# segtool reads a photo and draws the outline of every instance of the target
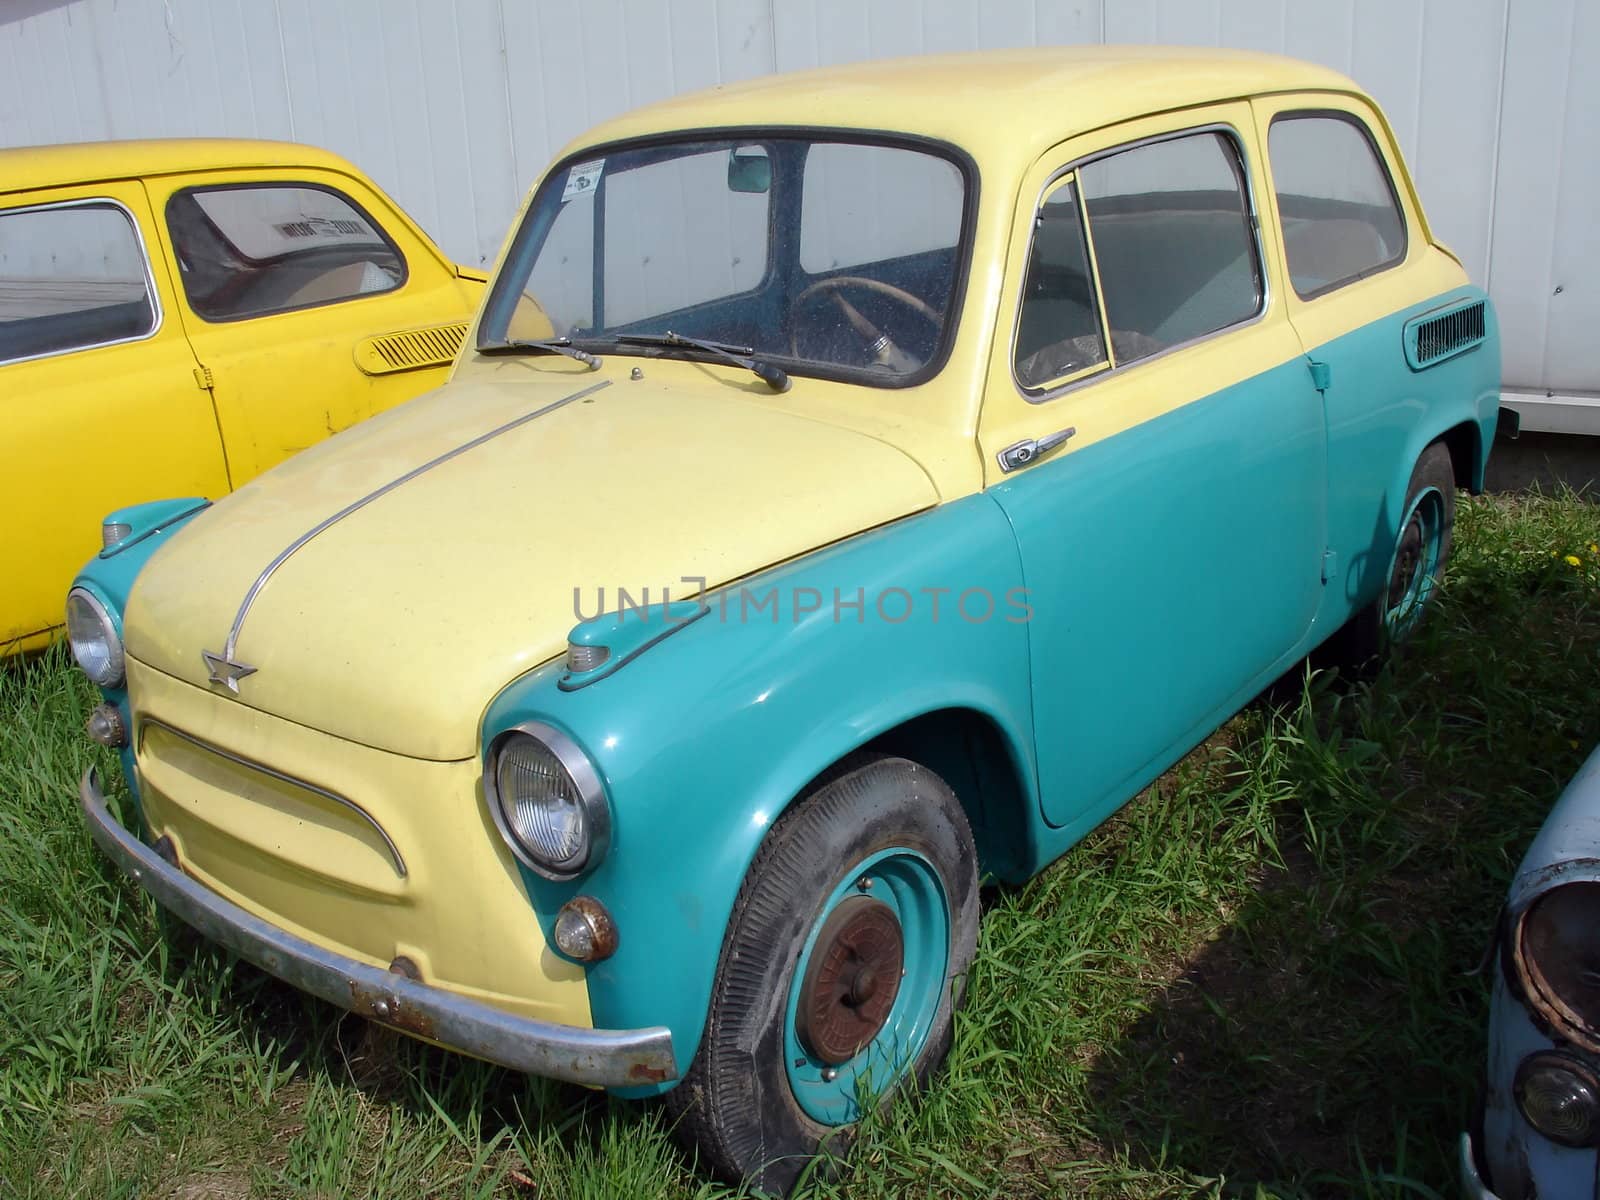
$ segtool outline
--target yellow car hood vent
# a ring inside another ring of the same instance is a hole
[[[466,334],[467,324],[463,322],[380,335],[358,343],[353,354],[359,368],[368,375],[380,375],[451,364],[458,352]]]

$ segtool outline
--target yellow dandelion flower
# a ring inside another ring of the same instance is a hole
[[[1564,557],[1564,561],[1569,565],[1575,567],[1581,566],[1581,560],[1578,556],[1569,554]]]
[[[1589,545],[1589,549],[1592,554],[1600,554],[1600,544],[1590,543]]]

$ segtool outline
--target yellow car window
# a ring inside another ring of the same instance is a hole
[[[330,189],[307,186],[240,185],[188,190],[175,194],[167,205],[167,218],[186,296],[196,314],[208,320],[223,321],[311,307],[394,290],[404,282],[406,269],[403,257],[377,224],[345,197]]]
[[[137,339],[153,332],[158,314],[150,290],[146,260],[132,221],[121,207],[105,200],[0,212],[0,363]]]

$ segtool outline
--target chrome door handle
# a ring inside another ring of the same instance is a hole
[[[998,452],[997,459],[1002,471],[1008,472],[1031,463],[1063,445],[1076,434],[1076,427],[1069,427],[1036,439],[1030,438],[1016,442]]]

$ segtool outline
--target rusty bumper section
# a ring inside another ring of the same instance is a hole
[[[522,1017],[323,949],[245,911],[182,873],[122,826],[109,811],[92,768],[80,780],[80,802],[89,831],[102,851],[161,905],[208,938],[295,987],[372,1020],[510,1068],[541,1076],[596,1086],[627,1087],[670,1080],[677,1074],[669,1029],[659,1026],[630,1030],[595,1030]]]

